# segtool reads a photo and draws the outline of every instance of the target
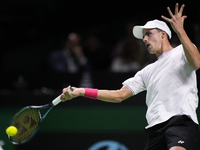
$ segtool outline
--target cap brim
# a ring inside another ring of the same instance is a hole
[[[144,26],[134,26],[133,30],[133,34],[135,37],[139,39],[143,39],[143,33],[142,33]]]

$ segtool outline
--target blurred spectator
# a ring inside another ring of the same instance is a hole
[[[99,30],[101,29],[93,29],[88,32],[87,32],[84,44],[85,45],[85,49],[86,55],[91,65],[92,70],[95,71],[103,71],[107,70],[110,64],[111,59],[110,54],[110,49],[108,45],[104,41],[104,39],[106,35],[102,35],[102,31]]]
[[[60,50],[56,50],[51,53],[49,59],[50,67],[55,71],[61,73],[76,73],[82,71],[88,71],[90,70],[90,66],[87,59],[84,54],[83,51],[83,49],[81,45],[81,36],[76,33],[70,33],[68,36],[67,40],[66,40],[64,48]]]
[[[137,39],[133,36],[132,31],[134,24],[135,23],[128,23],[126,26],[126,34],[124,38],[119,42],[113,52],[113,57],[110,68],[111,72],[134,72],[140,70],[142,66],[142,47]]]
[[[136,40],[132,39],[125,39],[122,44],[121,47],[121,51],[120,49],[119,54],[114,57],[111,64],[111,68],[110,68],[112,72],[132,72],[140,70],[142,66],[141,61],[140,49],[139,45]]]

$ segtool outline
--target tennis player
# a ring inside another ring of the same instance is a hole
[[[145,129],[149,136],[149,138],[145,147],[145,150],[192,150],[197,140],[198,128],[198,121],[196,111],[198,103],[196,73],[195,71],[200,68],[200,54],[196,47],[190,40],[185,31],[183,26],[186,16],[182,16],[183,10],[185,5],[182,5],[179,10],[178,2],[175,7],[175,14],[172,13],[169,7],[167,8],[171,18],[161,16],[164,20],[170,23],[172,28],[177,35],[181,43],[182,44],[174,48],[170,44],[169,40],[171,37],[171,31],[165,22],[157,20],[148,21],[144,26],[135,26],[133,29],[133,33],[136,38],[142,39],[150,54],[155,54],[158,58],[156,62],[150,64],[135,74],[135,76],[128,79],[123,82],[123,87],[119,90],[103,90],[84,88],[79,88],[73,87],[74,91],[72,92],[69,90],[70,86],[64,89],[60,99],[63,101],[70,100],[78,96],[82,96],[107,102],[120,102],[145,90],[147,91],[146,98],[146,103],[148,107],[146,114],[146,117],[148,124]]]

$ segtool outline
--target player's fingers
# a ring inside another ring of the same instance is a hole
[[[179,14],[178,13],[178,9],[179,5],[177,2],[175,5],[175,15]]]
[[[68,88],[65,88],[61,91],[64,93],[67,89]]]
[[[69,97],[69,94],[67,89],[64,93],[63,93],[65,97]]]
[[[184,21],[187,17],[188,16],[183,16],[182,18],[182,22],[184,22]]]
[[[63,95],[62,93],[60,98],[64,103],[64,101],[71,100],[71,97],[67,94],[63,93]]]
[[[161,18],[168,22],[172,22],[170,21],[172,20],[164,16],[161,16]]]
[[[68,87],[63,89],[62,92],[64,93],[62,93],[60,98],[63,102],[67,100],[69,100],[70,97],[68,91],[70,87],[69,85]]]
[[[65,98],[64,94],[61,94],[60,98],[62,102],[66,101]]]
[[[70,87],[74,90],[77,88],[75,87]]]
[[[68,92],[71,87],[72,86],[68,86],[68,87],[63,89],[62,92],[64,93]]]
[[[171,17],[173,18],[174,16],[172,12],[171,11],[170,7],[167,7],[168,12]]]
[[[182,17],[183,10],[185,6],[184,3],[181,7],[179,12]]]

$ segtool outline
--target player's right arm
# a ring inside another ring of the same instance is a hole
[[[98,90],[97,97],[97,99],[102,101],[107,102],[117,103],[121,102],[126,99],[132,96],[133,94],[131,90],[125,86],[124,85],[121,89],[117,90]],[[63,89],[63,93],[61,95],[61,99],[63,102],[67,100],[70,100],[76,97],[83,96],[85,96],[85,88],[79,88],[73,87],[74,92],[71,92],[70,87],[70,86],[68,87]]]
[[[200,54],[198,50],[191,41],[188,36],[186,32],[183,27],[184,21],[187,17],[188,16],[182,16],[183,10],[185,6],[186,5],[182,5],[179,11],[178,8],[179,4],[177,2],[175,8],[175,13],[173,14],[168,6],[168,8],[167,8],[169,13],[171,17],[171,19],[164,16],[162,16],[163,19],[170,23],[173,30],[174,30],[178,37],[180,41],[183,46],[183,47],[187,60],[191,66],[192,66],[194,70],[198,70],[200,67]]]

